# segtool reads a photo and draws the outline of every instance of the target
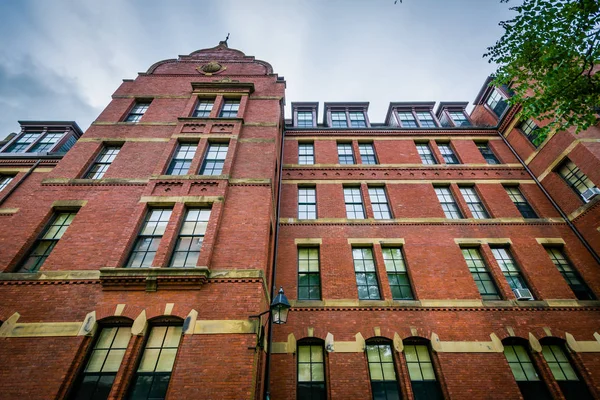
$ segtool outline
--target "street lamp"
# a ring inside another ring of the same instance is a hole
[[[278,324],[286,324],[289,311],[291,306],[286,296],[285,295],[282,287],[280,287],[278,294],[273,300],[270,306],[270,309],[273,323]]]

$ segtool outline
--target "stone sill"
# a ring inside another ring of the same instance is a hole
[[[411,300],[367,300],[347,299],[325,300],[300,300],[290,299],[290,304],[295,308],[328,308],[332,307],[373,308],[403,307],[410,308],[479,308],[483,309],[490,308],[513,308],[520,309],[543,308],[563,308],[600,307],[600,301],[583,301],[571,299],[553,299],[529,301],[507,300],[484,301],[476,299],[433,299]]]

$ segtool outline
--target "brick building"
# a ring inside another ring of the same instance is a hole
[[[292,115],[284,118],[285,82],[269,65],[222,44],[155,64],[134,80],[124,80],[103,112],[60,162],[25,176],[14,155],[1,156],[22,134],[0,149],[0,175],[16,176],[0,194],[0,354],[3,397],[95,399],[160,398],[257,399],[269,391],[271,399],[470,399],[597,398],[600,394],[600,335],[599,204],[600,133],[597,127],[579,135],[558,132],[539,144],[535,139],[536,121],[518,121],[518,107],[506,107],[507,90],[483,87],[469,115],[463,102],[392,102],[383,123],[370,122],[367,103],[323,103],[321,122],[317,102],[292,103]],[[264,313],[278,287],[283,286],[292,306],[286,325],[273,325]]]

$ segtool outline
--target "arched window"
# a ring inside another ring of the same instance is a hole
[[[542,354],[551,371],[554,378],[557,382],[566,400],[585,400],[593,398],[584,382],[571,361],[563,341],[554,338],[547,338],[542,341]]]
[[[391,341],[384,339],[371,339],[366,344],[366,352],[368,363],[373,400],[393,400],[400,399],[400,391],[395,367]]]
[[[297,347],[297,400],[324,400],[327,398],[325,380],[324,346],[322,340],[318,339],[305,339],[298,342]]]
[[[429,348],[428,342],[424,340],[415,340],[409,339],[404,342],[404,352],[412,388],[415,400],[425,399],[430,400],[443,399],[443,395],[436,376]]]
[[[518,386],[525,400],[533,399],[538,400],[550,400],[551,398],[547,388],[540,376],[527,348],[528,342],[523,339],[512,338],[503,341],[504,349],[504,353]]]

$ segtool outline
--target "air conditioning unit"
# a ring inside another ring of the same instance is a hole
[[[513,289],[513,293],[515,294],[517,300],[533,300],[533,296],[530,290],[528,289]]]
[[[597,195],[600,195],[600,188],[594,187],[588,189],[582,193],[582,196],[586,202],[588,202]]]

